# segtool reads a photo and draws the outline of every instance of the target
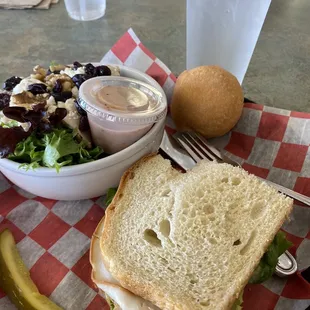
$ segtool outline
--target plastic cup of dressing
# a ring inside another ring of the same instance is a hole
[[[111,154],[118,152],[129,146],[138,140],[147,133],[154,124],[166,116],[167,112],[167,100],[164,94],[148,84],[134,79],[116,76],[105,76],[92,78],[84,82],[79,89],[79,96],[78,103],[87,113],[89,123],[93,141],[97,145],[103,148],[106,153]]]

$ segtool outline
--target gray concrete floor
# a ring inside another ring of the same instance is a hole
[[[145,45],[172,69],[178,75],[185,67],[185,0],[133,0],[119,1],[107,0],[107,12],[104,18],[96,21],[88,22],[79,22],[71,20],[67,15],[63,1],[46,11],[25,10],[21,11],[12,11],[0,10],[0,82],[13,75],[27,75],[33,66],[37,64],[48,65],[51,60],[55,60],[61,63],[70,63],[75,60],[81,61],[98,61],[112,45],[129,27],[133,28]],[[272,106],[310,112],[310,64],[309,60],[310,48],[310,0],[273,0],[243,84],[245,95],[249,98],[258,102]]]

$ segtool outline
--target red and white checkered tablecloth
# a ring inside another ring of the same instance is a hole
[[[79,201],[56,201],[34,196],[13,185],[0,172],[0,231],[7,227],[12,231],[16,240],[18,249],[26,265],[30,270],[31,277],[41,292],[65,309],[72,310],[93,310],[108,309],[106,302],[98,294],[90,278],[89,249],[90,239],[97,224],[104,214],[105,205],[103,197]],[[310,197],[310,114],[277,109],[257,104],[246,103],[240,121],[230,134],[213,142],[221,146],[248,171],[257,175],[293,189]],[[305,310],[310,304],[310,284],[299,273],[310,265],[310,207],[296,203],[290,221],[284,224],[282,229],[294,244],[291,251],[298,261],[299,270],[296,275],[286,278],[275,277],[260,285],[248,285],[244,292],[244,310]],[[132,29],[129,29],[104,57],[102,61],[135,67],[153,76],[163,87],[170,99],[176,78],[167,67],[142,44]],[[10,310],[15,308],[10,302],[4,292],[0,291],[0,309]],[[167,131],[174,131],[172,122],[167,119]]]

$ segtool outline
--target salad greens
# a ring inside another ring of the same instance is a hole
[[[105,298],[110,307],[110,310],[114,310],[115,309],[115,305],[112,299],[106,294],[105,293]]]
[[[264,282],[272,276],[275,270],[278,260],[279,256],[281,256],[287,249],[291,247],[292,243],[286,239],[285,232],[279,231],[270,245],[267,251],[263,256],[258,266],[254,272],[249,282],[251,284],[256,284]],[[242,310],[243,296],[244,291],[243,290],[239,297],[235,302],[231,310]]]
[[[235,301],[234,305],[233,305],[231,310],[242,310],[243,296],[244,291],[242,291],[239,296],[239,298]]]
[[[33,68],[34,72],[39,75],[40,82],[32,80],[31,76],[24,78],[13,76],[4,81],[3,88],[4,92],[0,91],[0,158],[6,158],[21,163],[20,167],[27,169],[41,167],[55,168],[57,172],[63,166],[86,163],[103,157],[103,152],[101,148],[92,146],[91,135],[86,112],[77,103],[78,90],[82,83],[88,79],[99,76],[111,76],[112,72],[109,67],[104,65],[96,66],[90,63],[83,65],[76,61],[70,66],[73,76],[61,72],[66,66],[60,64],[56,61],[51,61],[48,70],[38,65]],[[17,90],[13,89],[21,83]],[[22,83],[23,79],[27,83]]]
[[[72,129],[66,128],[54,128],[52,132],[39,136],[34,132],[27,138],[17,144],[14,152],[8,155],[8,159],[21,163],[21,167],[28,169],[34,169],[43,166],[56,169],[58,171],[63,166],[80,164],[89,162],[97,159],[104,153],[100,147],[97,147],[87,150],[85,142],[77,142],[74,137]]]
[[[106,199],[105,201],[107,207],[112,201],[117,191],[117,188],[109,188],[106,195]]]
[[[50,66],[58,66],[59,64],[57,61],[53,60],[50,62]]]
[[[286,250],[292,246],[292,243],[286,239],[284,231],[279,231],[270,245],[267,251],[263,256],[258,266],[254,272],[249,282],[253,284],[261,283],[265,281],[271,277],[275,270],[278,261],[278,257],[282,255]]]
[[[4,128],[8,128],[17,127],[19,126],[19,122],[18,122],[14,120],[10,120],[10,121],[5,123],[0,121],[0,127]]]

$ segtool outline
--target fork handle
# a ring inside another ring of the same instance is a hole
[[[310,198],[306,196],[296,192],[292,190],[275,183],[261,178],[261,179],[272,186],[280,192],[292,198],[309,206],[310,206]]]

